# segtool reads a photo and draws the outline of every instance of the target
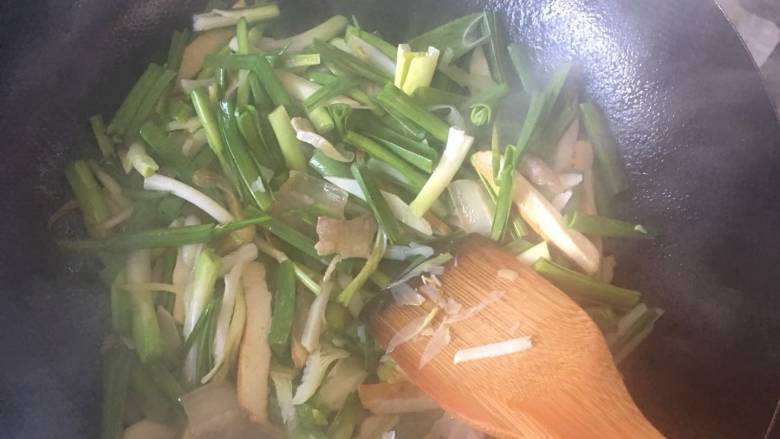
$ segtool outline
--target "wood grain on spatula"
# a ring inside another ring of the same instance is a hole
[[[622,438],[659,438],[663,437],[643,416],[630,397],[617,370],[602,334],[586,313],[566,295],[525,265],[483,238],[469,238],[461,246],[454,261],[450,263],[441,278],[443,294],[466,307],[475,306],[492,291],[504,292],[503,297],[472,318],[453,324],[450,329],[452,339],[448,346],[421,370],[418,365],[429,338],[420,336],[397,347],[391,355],[412,381],[448,412],[486,433],[505,438]],[[388,305],[374,318],[373,329],[379,343],[385,346],[395,333],[413,319],[427,314],[434,306],[429,300],[421,306]],[[516,338],[530,335],[534,345],[526,351],[453,365],[453,357],[458,350]],[[431,325],[436,329],[442,320],[438,316]]]

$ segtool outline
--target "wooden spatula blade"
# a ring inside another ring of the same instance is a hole
[[[429,339],[422,335],[397,347],[391,355],[413,382],[450,413],[481,430],[499,437],[564,438],[661,437],[634,406],[615,367],[605,341],[596,325],[576,303],[530,268],[483,239],[473,238],[466,241],[440,278],[442,295],[459,303],[464,309],[478,305],[488,297],[502,297],[471,318],[448,325],[452,341],[422,369],[418,366]],[[373,328],[379,342],[384,346],[402,328],[414,319],[429,313],[435,306],[430,300],[421,306],[389,305],[375,318]],[[530,349],[507,355],[458,364],[452,363],[457,350],[513,339],[530,335],[533,344]],[[436,330],[448,314],[441,310],[431,326]],[[626,431],[624,424],[633,426]]]

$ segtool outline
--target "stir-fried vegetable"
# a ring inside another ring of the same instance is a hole
[[[303,404],[311,398],[319,387],[330,365],[336,361],[348,357],[349,353],[343,350],[327,345],[323,345],[308,356],[301,380],[301,384],[296,389],[292,402],[296,405]]]
[[[247,227],[270,222],[272,218],[265,216],[223,224],[202,224],[178,227],[154,229],[133,233],[119,234],[103,240],[60,241],[60,245],[67,249],[82,251],[88,250],[95,251],[105,250],[114,251],[123,251],[154,248],[179,247],[211,241]]]
[[[133,319],[132,328],[133,340],[139,356],[143,362],[158,359],[162,354],[162,341],[160,337],[160,331],[152,298],[151,293],[147,288],[141,286],[128,292],[130,294],[133,313]],[[130,253],[127,258],[125,271],[128,282],[132,285],[142,285],[151,282],[151,255],[149,250],[137,250]]]
[[[619,308],[626,309],[638,303],[641,294],[635,291],[603,283],[544,259],[539,259],[534,265],[534,269],[565,291],[586,302],[611,305]]]
[[[344,406],[346,400],[363,382],[368,376],[364,362],[358,358],[353,356],[338,361],[325,379],[318,393],[318,401],[325,407],[332,410],[336,410]]]
[[[578,231],[567,228],[560,213],[552,205],[532,184],[519,174],[514,177],[513,199],[522,216],[540,236],[554,244],[563,252],[589,274],[597,273],[600,262],[598,251],[591,241]],[[492,166],[489,153],[481,152],[474,155],[473,164],[486,180],[492,177]]]
[[[271,322],[271,296],[266,283],[264,266],[255,262],[250,262],[245,267],[243,273],[243,283],[247,306],[247,322],[240,349],[236,382],[239,404],[248,414],[251,421],[263,424],[268,421],[267,408],[267,402],[269,393],[268,386],[271,358],[271,353],[268,341]]]
[[[629,222],[587,214],[576,211],[565,217],[566,224],[571,228],[591,235],[610,237],[637,238],[648,238],[653,236],[652,232],[640,224],[634,224]]]
[[[348,439],[394,437],[393,427],[412,413],[436,408],[388,356],[400,345],[420,336],[428,340],[419,365],[423,368],[450,343],[450,325],[477,316],[505,293],[491,290],[480,303],[467,308],[448,297],[438,276],[459,262],[449,252],[466,233],[486,235],[581,303],[604,332],[617,361],[629,354],[649,333],[662,311],[644,304],[638,291],[610,284],[619,260],[609,247],[610,239],[654,237],[649,227],[615,218],[608,209],[610,199],[628,187],[618,148],[603,114],[591,103],[581,101],[569,63],[544,76],[530,63],[538,54],[518,43],[505,45],[496,12],[474,13],[394,42],[338,14],[298,34],[284,36],[285,26],[270,24],[281,12],[277,3],[243,3],[194,16],[192,30],[175,30],[166,58],[149,63],[113,116],[93,115],[89,123],[100,160],[77,160],[64,171],[74,199],[54,215],[52,223],[78,206],[88,238],[60,240],[63,249],[95,254],[105,264],[104,277],[110,284],[111,332],[106,349],[101,437],[275,437],[284,430],[292,437]],[[426,305],[427,312],[400,329],[382,351],[369,332],[372,315],[386,299],[407,307]],[[460,349],[454,362],[473,362],[535,347],[534,334],[517,334],[514,339]],[[430,437],[457,434],[481,436],[445,416],[435,423]],[[502,269],[497,277],[512,283],[519,273]]]
[[[338,36],[343,32],[348,23],[348,19],[342,15],[337,15],[326,20],[320,24],[302,33],[287,38],[275,40],[268,38],[256,38],[251,42],[257,49],[265,51],[284,49],[291,53],[297,53],[302,51],[312,44],[315,39],[326,41]]]
[[[109,216],[108,208],[100,187],[88,164],[84,161],[76,161],[69,166],[65,171],[65,175],[79,205],[85,225],[90,236],[94,238],[99,238],[106,235],[106,231],[98,226],[105,222]]]
[[[325,328],[326,320],[326,313],[331,293],[334,287],[333,283],[328,280],[320,286],[320,292],[309,307],[308,313],[305,324],[300,337],[300,345],[310,353],[318,349],[321,336]]]
[[[385,235],[382,231],[378,231],[376,235],[372,250],[363,266],[356,276],[347,284],[341,292],[338,297],[339,302],[346,306],[350,305],[356,294],[362,289],[365,284],[377,269],[382,258],[386,250],[387,243],[387,239]]]
[[[240,19],[244,19],[252,23],[271,19],[279,16],[280,11],[276,4],[265,4],[252,8],[225,10],[215,9],[209,12],[193,16],[193,30],[197,32],[221,27],[232,26],[236,24]]]
[[[599,110],[591,103],[582,103],[580,108],[585,129],[594,146],[596,160],[604,178],[606,187],[608,192],[608,196],[613,196],[627,189],[628,185],[619,152],[610,134],[605,121]]]
[[[115,439],[119,438],[123,429],[123,422],[126,400],[128,392],[130,367],[130,352],[123,346],[119,346],[108,351],[105,356],[104,362],[101,434],[101,439]]]
[[[296,293],[295,276],[293,263],[289,260],[285,260],[279,264],[277,268],[276,281],[276,291],[273,297],[273,305],[272,318],[270,330],[268,337],[271,348],[278,358],[283,361],[289,357],[289,353],[290,339],[295,311],[295,299]]]
[[[440,54],[439,50],[434,47],[429,47],[426,52],[413,52],[409,45],[403,44],[398,46],[394,83],[395,86],[405,92],[406,94],[411,95],[420,87],[428,87],[433,79]]]
[[[424,186],[410,205],[410,211],[415,215],[419,217],[424,215],[450,183],[460,167],[474,142],[474,138],[465,134],[465,132],[456,128],[450,128],[446,145],[439,163]]]

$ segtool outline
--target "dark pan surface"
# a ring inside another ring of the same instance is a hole
[[[780,135],[773,111],[749,56],[711,0],[581,0],[469,1],[397,0],[380,2],[295,0],[285,2],[284,8],[302,21],[292,26],[300,29],[333,12],[355,13],[365,28],[377,28],[392,36],[429,27],[464,12],[485,6],[504,11],[511,38],[528,42],[545,70],[570,59],[578,64],[589,96],[605,108],[627,162],[633,190],[619,202],[619,213],[660,227],[664,236],[654,242],[630,243],[619,250],[619,280],[645,292],[650,301],[668,310],[653,336],[623,366],[628,385],[646,414],[671,438],[763,438],[780,391]],[[111,113],[151,55],[163,55],[173,24],[184,25],[196,2],[165,0],[110,1],[100,0],[41,0],[33,2],[5,1],[0,6],[0,211],[4,216],[0,228],[0,426],[3,437],[26,439],[95,437],[97,431],[101,336],[106,326],[107,296],[94,274],[94,262],[59,255],[45,226],[47,216],[67,198],[60,169],[71,159],[95,152],[86,121],[95,112]],[[75,233],[78,227],[67,226],[56,233]]]

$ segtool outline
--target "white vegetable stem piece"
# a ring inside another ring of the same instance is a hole
[[[384,259],[395,260],[406,260],[416,256],[422,256],[426,258],[433,256],[434,251],[432,247],[414,242],[410,242],[408,246],[398,245],[388,247],[384,255]]]
[[[583,175],[579,173],[561,173],[559,177],[563,190],[570,190],[582,183],[583,179]]]
[[[184,262],[188,267],[193,267],[203,248],[203,243],[198,244],[190,244],[179,247]],[[184,219],[183,226],[196,226],[202,224],[202,223],[198,217],[194,215],[189,215]]]
[[[389,76],[393,76],[396,70],[396,65],[395,61],[391,59],[378,49],[364,40],[352,34],[347,34],[346,41],[347,48],[356,56],[379,68]]]
[[[518,168],[521,174],[537,187],[547,194],[558,194],[566,189],[561,182],[559,174],[554,171],[544,160],[539,157],[534,156],[530,154],[525,154],[519,164]]]
[[[143,176],[148,177],[153,176],[159,168],[158,165],[152,157],[148,155],[142,143],[138,142],[134,142],[130,146],[127,152],[123,157],[122,163],[125,173],[129,173],[133,168]]]
[[[599,252],[592,242],[580,232],[567,228],[559,211],[520,174],[516,174],[515,178],[513,199],[521,215],[534,230],[547,241],[551,242],[573,261],[589,274],[594,274],[599,270],[600,258]],[[493,173],[490,151],[484,151],[473,155],[472,163],[477,171],[497,190],[495,183],[492,177]]]
[[[253,243],[249,243],[243,245],[233,252],[222,257],[220,276],[224,276],[228,274],[234,266],[241,265],[254,260],[258,258],[258,247]]]
[[[417,196],[410,205],[410,212],[418,217],[422,217],[435,202],[451,181],[462,164],[473,143],[474,138],[466,134],[465,131],[455,128],[450,128],[445,149],[443,153],[440,161],[427,181]]]
[[[351,178],[335,177],[329,176],[324,179],[334,185],[340,188],[350,194],[364,201],[365,201],[365,196],[362,190],[359,185],[355,179]]]
[[[448,253],[441,253],[434,257],[424,261],[413,268],[405,272],[398,278],[386,286],[385,289],[388,289],[414,278],[422,274],[429,273],[437,276],[443,274],[444,270],[444,265],[452,259],[452,255]]]
[[[269,20],[277,17],[281,14],[278,7],[275,3],[271,3],[251,8],[228,10],[215,9],[208,13],[198,14],[193,16],[193,31],[199,32],[222,27],[235,26],[238,21],[243,18],[249,23]]]
[[[273,382],[283,421],[285,424],[289,424],[295,419],[295,408],[292,399],[292,381],[295,377],[295,373],[293,369],[279,368],[274,367],[269,376]]]
[[[459,224],[462,229],[468,233],[475,233],[488,237],[490,234],[494,212],[494,206],[489,201],[488,195],[480,184],[472,180],[465,179],[452,181],[449,186],[449,190],[453,206],[453,209],[459,220]]]
[[[419,216],[412,214],[407,204],[399,197],[392,193],[381,190],[380,191],[394,217],[406,225],[419,232],[427,236],[431,236],[433,232],[431,224],[425,219]],[[326,181],[340,188],[346,192],[364,201],[366,200],[365,195],[355,179],[336,177],[325,177]]]
[[[237,371],[237,393],[239,404],[247,413],[250,420],[257,423],[264,424],[268,422],[267,415],[268,380],[271,358],[271,352],[267,339],[271,321],[271,295],[266,283],[264,266],[257,262],[251,262],[245,265],[242,279],[244,288],[247,308],[247,320],[244,334],[240,347]]]
[[[151,293],[148,289],[142,287],[129,292],[133,313],[132,333],[137,352],[143,361],[158,355],[162,352],[159,326],[157,320]],[[144,285],[150,282],[152,274],[151,251],[147,249],[131,251],[126,258],[125,273],[128,283],[132,285]]]
[[[207,303],[214,293],[214,283],[218,274],[219,270],[220,259],[210,250],[205,250],[200,253],[194,267],[194,272],[188,292],[188,295],[185,310],[185,322],[183,328],[183,332],[185,336],[189,336],[202,313]]]
[[[469,72],[471,79],[468,87],[472,95],[478,94],[495,85],[495,83],[492,79],[489,65],[484,51],[482,46],[477,46],[473,51],[470,59],[469,68]]]
[[[362,360],[355,356],[339,360],[325,379],[318,393],[318,402],[330,410],[336,410],[342,407],[347,397],[361,385],[368,375]]]
[[[207,135],[205,129],[202,128],[198,130],[185,140],[182,146],[182,152],[186,157],[191,158],[198,154],[208,143]]]
[[[550,260],[551,257],[547,243],[543,241],[542,243],[537,244],[518,255],[516,258],[520,261],[529,266],[534,264],[537,260],[541,258]]]
[[[191,117],[185,121],[171,120],[167,125],[167,131],[174,131],[183,130],[188,132],[191,134],[199,130],[202,126],[199,117]]]
[[[524,351],[530,349],[533,344],[530,336],[525,336],[518,338],[495,343],[478,346],[457,351],[453,359],[453,363],[457,364],[465,362],[497,357]]]
[[[587,141],[577,141],[574,147],[573,165],[574,169],[581,172],[583,176],[582,194],[580,204],[580,210],[584,213],[591,215],[597,215],[598,211],[596,205],[594,171],[593,173],[594,156],[593,145]],[[590,236],[591,241],[602,256],[603,251],[603,239],[599,236]]]
[[[640,303],[633,308],[620,319],[617,323],[617,337],[624,336],[631,328],[648,310],[647,306],[643,303]]]
[[[259,43],[258,48],[264,51],[271,51],[281,49],[285,49],[287,53],[299,53],[314,42],[315,38],[323,41],[327,41],[343,33],[348,23],[348,19],[341,15],[336,15],[316,26],[294,36],[278,40],[269,38],[262,38]]]
[[[418,306],[425,302],[425,298],[409,285],[407,283],[403,283],[390,288],[390,291],[396,304],[399,305]]]
[[[398,195],[388,192],[379,190],[381,193],[394,217],[406,225],[426,236],[431,236],[433,232],[431,224],[425,219],[420,216],[412,214],[410,210],[410,206],[405,203]]]
[[[276,75],[286,92],[294,99],[299,101],[303,101],[316,92],[322,87],[319,84],[309,81],[285,70],[275,70]],[[366,107],[356,101],[343,96],[337,96],[326,101],[323,105],[330,105],[340,103],[349,105],[353,108],[361,109]]]
[[[291,118],[291,124],[296,133],[296,137],[299,141],[304,142],[323,152],[329,158],[342,162],[353,162],[355,154],[349,151],[340,151],[328,140],[316,132],[314,127],[308,119],[297,117]]]
[[[179,83],[180,88],[188,95],[196,88],[203,87],[207,88],[216,83],[216,78],[209,78],[207,79],[194,80],[190,79],[181,79]],[[170,123],[167,129],[172,130]]]
[[[239,346],[243,335],[246,322],[246,305],[243,288],[239,287],[237,292],[232,319],[229,326],[224,354],[221,363],[215,365],[208,378],[205,378],[200,382],[205,383],[207,379],[216,382],[223,382],[227,379],[230,372],[234,370],[234,366],[237,360]]]
[[[320,288],[320,293],[315,299],[309,309],[306,321],[301,338],[301,343],[306,350],[310,353],[314,352],[319,346],[319,340],[324,328],[326,322],[325,318],[325,314],[330,296],[334,286],[332,282],[324,282]]]
[[[130,207],[131,205],[129,200],[124,195],[123,189],[119,183],[99,166],[90,166],[90,167],[97,178],[118,205],[122,207]]]
[[[551,204],[559,211],[563,211],[563,210],[572,198],[573,194],[572,190],[568,190],[555,195],[551,200]]]
[[[600,272],[598,278],[603,282],[608,283],[612,283],[614,275],[614,271],[617,264],[615,256],[609,255],[602,259]]]
[[[595,194],[593,170],[593,166],[594,156],[592,144],[586,141],[577,141],[574,147],[573,169],[581,172],[583,176],[583,183],[581,205],[582,212],[592,216],[597,214],[595,199]]]
[[[307,359],[301,382],[296,391],[292,401],[294,405],[299,405],[304,403],[310,399],[316,392],[322,381],[330,365],[334,362],[340,359],[347,358],[350,354],[346,351],[327,346],[323,346],[310,354]]]
[[[201,382],[205,383],[211,380],[222,365],[226,357],[228,346],[228,332],[230,328],[236,306],[237,296],[242,293],[240,282],[243,269],[243,263],[234,265],[224,280],[224,290],[222,303],[219,312],[214,339],[213,353],[214,365],[212,369],[202,378]]]
[[[293,98],[300,101],[303,101],[310,96],[318,91],[322,87],[318,84],[307,80],[299,76],[284,70],[275,70],[275,74],[280,81],[286,92]]]
[[[198,207],[222,224],[233,222],[235,218],[228,211],[211,198],[194,188],[175,179],[157,174],[146,178],[144,181],[144,189],[154,191],[168,192]]]
[[[202,249],[203,244],[191,244],[178,248],[177,257],[172,276],[173,284],[179,288],[186,289],[190,288],[190,284],[193,273],[193,268],[195,261]],[[176,295],[174,307],[174,318],[177,323],[183,324],[188,294],[184,294]],[[200,224],[199,219],[192,215],[183,220],[178,219],[172,223],[170,227],[177,227]]]
[[[437,67],[440,51],[434,47],[429,47],[427,52],[413,52],[408,44],[400,44],[398,47],[396,65],[394,79],[394,85],[403,91],[408,95],[412,95],[417,88],[422,87],[426,87],[430,85]]]
[[[112,229],[117,226],[126,221],[131,217],[134,210],[133,207],[128,207],[123,210],[114,216],[110,218],[104,222],[98,225],[98,228],[102,230],[108,230]]]

